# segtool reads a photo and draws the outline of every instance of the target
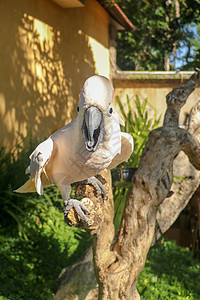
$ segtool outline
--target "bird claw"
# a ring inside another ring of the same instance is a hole
[[[66,201],[64,201],[65,205],[64,216],[65,222],[70,226],[71,226],[70,222],[68,218],[68,214],[71,209],[74,208],[77,213],[80,217],[89,227],[90,223],[89,219],[88,219],[83,211],[88,212],[86,213],[90,214],[90,212],[86,206],[78,200],[76,199],[70,199]]]
[[[96,190],[99,197],[103,192],[103,194],[106,198],[107,200],[108,198],[108,194],[105,188],[101,182],[100,180],[99,180],[95,177],[91,177],[86,180],[88,184],[91,184]]]
[[[64,218],[66,223],[70,226],[72,226],[71,222],[68,218],[68,214],[71,209],[74,208],[76,212],[79,216],[87,225],[88,226],[90,225],[90,221],[89,220],[86,216],[84,212],[90,214],[90,212],[86,206],[80,201],[76,199],[69,199],[64,201],[65,208],[64,213]],[[91,184],[96,190],[99,197],[102,193],[103,193],[107,200],[108,198],[108,194],[105,188],[101,182],[95,177],[91,177],[84,181],[84,183],[89,184]]]

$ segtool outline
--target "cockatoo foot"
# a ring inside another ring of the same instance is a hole
[[[76,199],[70,199],[66,201],[64,201],[65,206],[64,215],[65,222],[69,225],[69,220],[67,216],[69,212],[73,207],[77,213],[80,217],[87,225],[88,227],[90,224],[89,220],[86,216],[83,211],[88,212],[86,213],[90,214],[90,212],[86,206],[78,200]]]
[[[93,176],[93,177],[88,178],[86,181],[87,183],[92,185],[96,190],[99,197],[102,193],[103,193],[107,200],[108,198],[108,194],[102,183],[97,178]]]

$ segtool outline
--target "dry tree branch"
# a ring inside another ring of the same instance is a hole
[[[93,204],[92,209],[92,213],[89,217],[91,221],[91,225],[88,229],[94,236],[94,258],[96,274],[99,285],[99,299],[109,300],[126,299],[130,300],[140,298],[136,288],[137,279],[144,266],[147,254],[151,245],[155,230],[157,210],[159,206],[169,194],[173,179],[173,164],[174,158],[182,149],[188,157],[190,162],[196,169],[200,170],[200,147],[198,141],[192,136],[190,132],[178,127],[181,107],[186,103],[188,97],[200,83],[200,71],[196,70],[187,83],[179,88],[174,89],[167,96],[167,109],[162,127],[152,131],[141,158],[140,164],[132,179],[132,186],[127,201],[122,221],[116,241],[113,243],[114,238],[113,215],[113,200],[111,188],[111,181],[109,173],[106,170],[102,175],[109,184],[106,189],[109,189],[109,200],[96,198],[95,195],[89,196]],[[73,225],[81,224],[80,221],[74,220]],[[88,195],[90,187],[86,186],[86,194]]]

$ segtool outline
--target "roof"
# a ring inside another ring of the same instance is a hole
[[[106,10],[113,19],[123,27],[123,29],[133,31],[135,30],[135,27],[122,10],[119,6],[119,5],[115,3],[115,0],[110,0],[108,3],[108,0],[97,0]]]
[[[60,6],[64,8],[68,8],[83,7],[84,5],[85,0],[51,0],[56,3]]]
[[[117,22],[120,26],[116,29],[121,30],[127,30],[134,31],[135,29],[135,27],[128,18],[119,6],[119,5],[115,3],[115,0],[97,0],[100,4],[108,13],[115,22]],[[84,7],[85,0],[52,0],[60,6],[64,8],[80,7]]]

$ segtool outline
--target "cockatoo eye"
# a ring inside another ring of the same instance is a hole
[[[108,115],[111,116],[113,111],[113,108],[111,106],[108,111]]]

